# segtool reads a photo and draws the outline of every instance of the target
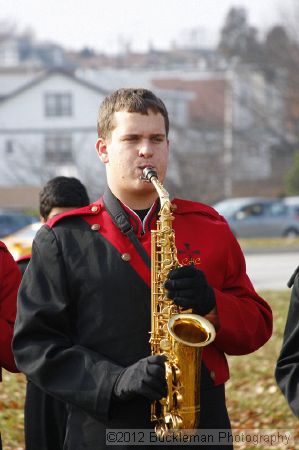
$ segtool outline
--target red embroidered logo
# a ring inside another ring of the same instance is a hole
[[[182,265],[187,265],[194,264],[195,266],[201,264],[201,260],[200,256],[197,256],[200,254],[200,250],[192,250],[189,243],[184,243],[184,245],[185,249],[178,249],[178,254],[180,258],[180,261]]]

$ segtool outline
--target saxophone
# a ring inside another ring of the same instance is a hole
[[[153,184],[160,198],[160,206],[159,217],[157,221],[157,229],[151,231],[151,323],[150,342],[152,354],[164,354],[167,359],[165,364],[168,393],[166,397],[151,404],[151,417],[157,436],[164,436],[169,432],[182,429],[195,429],[199,421],[200,403],[200,376],[202,348],[212,342],[215,337],[215,330],[213,325],[207,320],[201,316],[187,312],[182,313],[180,308],[167,298],[167,292],[163,286],[170,270],[180,266],[177,257],[177,250],[175,244],[175,237],[172,225],[173,218],[172,207],[168,193],[158,179],[154,169],[148,167],[143,170],[143,179]]]

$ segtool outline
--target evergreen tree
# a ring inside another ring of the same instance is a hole
[[[258,41],[256,28],[249,25],[247,17],[247,12],[245,8],[239,7],[232,7],[228,13],[224,25],[221,30],[220,35],[220,40],[218,45],[218,49],[223,55],[229,59],[236,57],[243,61],[250,62],[255,62],[260,58],[262,51],[262,47]]]
[[[286,177],[286,191],[287,195],[299,195],[299,151],[297,151],[294,155],[294,163],[290,170],[287,172]]]

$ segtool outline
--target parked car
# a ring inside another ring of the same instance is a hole
[[[214,207],[218,212],[226,218],[232,230],[236,237],[244,238],[253,237],[270,237],[293,236],[299,235],[299,201],[296,206],[291,206],[292,201],[285,199],[274,199],[255,197],[248,197],[246,198],[233,198],[225,200],[215,204]]]
[[[31,253],[32,243],[36,233],[43,224],[40,222],[35,222],[21,229],[16,232],[9,235],[2,239],[5,244],[11,253],[15,260],[17,260],[24,256],[30,255]]]
[[[38,217],[19,212],[8,210],[0,209],[0,238],[8,235],[28,225],[37,221]]]
[[[299,214],[299,196],[287,196],[289,197],[284,197],[283,200],[285,204],[292,208]]]

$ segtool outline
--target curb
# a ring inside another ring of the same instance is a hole
[[[243,248],[241,247],[244,254],[257,254],[286,253],[297,253],[299,254],[299,246],[294,246],[296,247],[270,247],[272,248],[267,247],[263,248]],[[299,255],[298,256],[298,261],[299,259]]]

